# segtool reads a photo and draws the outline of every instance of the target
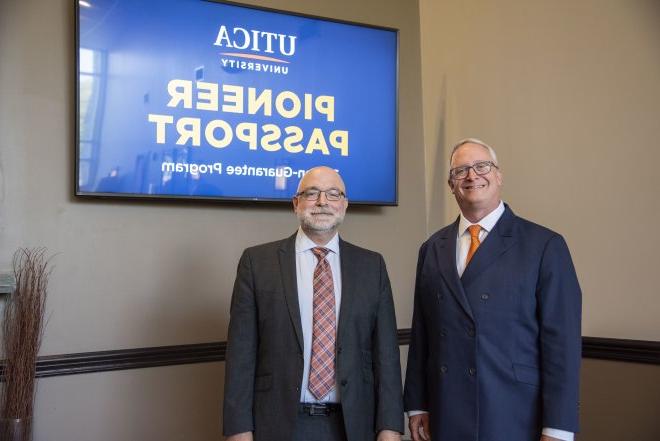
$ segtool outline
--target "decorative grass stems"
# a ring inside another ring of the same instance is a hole
[[[3,377],[5,383],[2,397],[0,415],[3,421],[2,428],[4,433],[0,433],[1,439],[30,439],[35,391],[35,379],[36,363],[43,333],[45,306],[47,294],[47,283],[51,272],[45,248],[20,248],[15,253],[13,259],[13,269],[16,281],[15,291],[7,299],[4,312],[3,331],[4,354],[5,358]],[[21,431],[20,438],[13,434],[6,432],[16,432]],[[24,420],[22,424],[16,420]],[[17,424],[23,427],[17,428]]]

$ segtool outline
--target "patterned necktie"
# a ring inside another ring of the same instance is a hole
[[[466,262],[466,268],[480,244],[479,238],[479,234],[481,229],[480,225],[472,225],[468,227],[471,239],[470,247],[467,255]]]
[[[335,302],[333,282],[331,267],[325,258],[330,250],[325,248],[318,247],[311,249],[318,261],[314,271],[313,288],[313,324],[312,347],[308,386],[311,393],[319,400],[326,396],[335,386],[335,339],[336,333]]]

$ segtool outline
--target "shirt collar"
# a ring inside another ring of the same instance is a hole
[[[497,222],[504,212],[505,210],[504,204],[501,200],[500,202],[496,209],[495,209],[486,216],[476,223],[489,233],[494,227]],[[458,236],[460,237],[465,233],[469,226],[473,225],[472,221],[471,223],[461,212],[458,230]]]
[[[303,231],[301,227],[299,227],[296,237],[295,245],[296,253],[299,253],[311,250],[313,248],[320,247],[316,243],[311,240]],[[339,256],[339,236],[337,232],[330,241],[325,245],[323,247],[328,249]]]

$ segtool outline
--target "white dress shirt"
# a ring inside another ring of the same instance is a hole
[[[473,223],[466,219],[461,212],[457,233],[456,252],[456,266],[460,278],[466,267],[466,260],[469,250],[471,242],[471,238],[468,229]],[[482,244],[486,238],[498,222],[505,210],[504,204],[501,200],[500,203],[496,208],[477,223],[481,228],[479,235],[479,240]],[[556,438],[565,441],[574,441],[574,434],[567,431],[544,427],[541,434]],[[424,413],[423,411],[410,411],[409,416]]]
[[[471,238],[468,229],[473,224],[461,214],[458,227],[456,253],[456,264],[459,277],[462,276],[466,266],[466,260],[469,250],[471,242]],[[505,209],[502,200],[497,208],[483,218],[477,223],[481,228],[479,235],[479,240],[481,244],[503,214]]]
[[[335,388],[319,401],[308,389],[309,372],[311,356],[313,324],[313,274],[318,261],[311,249],[319,246],[306,236],[300,227],[295,240],[296,264],[296,271],[298,298],[302,326],[304,349],[304,368],[301,389],[300,402],[305,403],[325,402],[339,403],[339,390],[335,383]],[[336,325],[338,325],[341,300],[341,276],[339,248],[339,237],[337,233],[324,247],[330,250],[326,257],[332,272],[335,299]]]

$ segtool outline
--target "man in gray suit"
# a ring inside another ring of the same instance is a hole
[[[326,167],[316,167],[305,174],[293,199],[293,206],[300,224],[298,231],[289,238],[246,249],[240,259],[232,298],[226,366],[223,429],[228,441],[397,441],[403,431],[400,366],[393,301],[387,270],[381,255],[343,241],[336,233],[348,206],[344,183],[335,171]]]

